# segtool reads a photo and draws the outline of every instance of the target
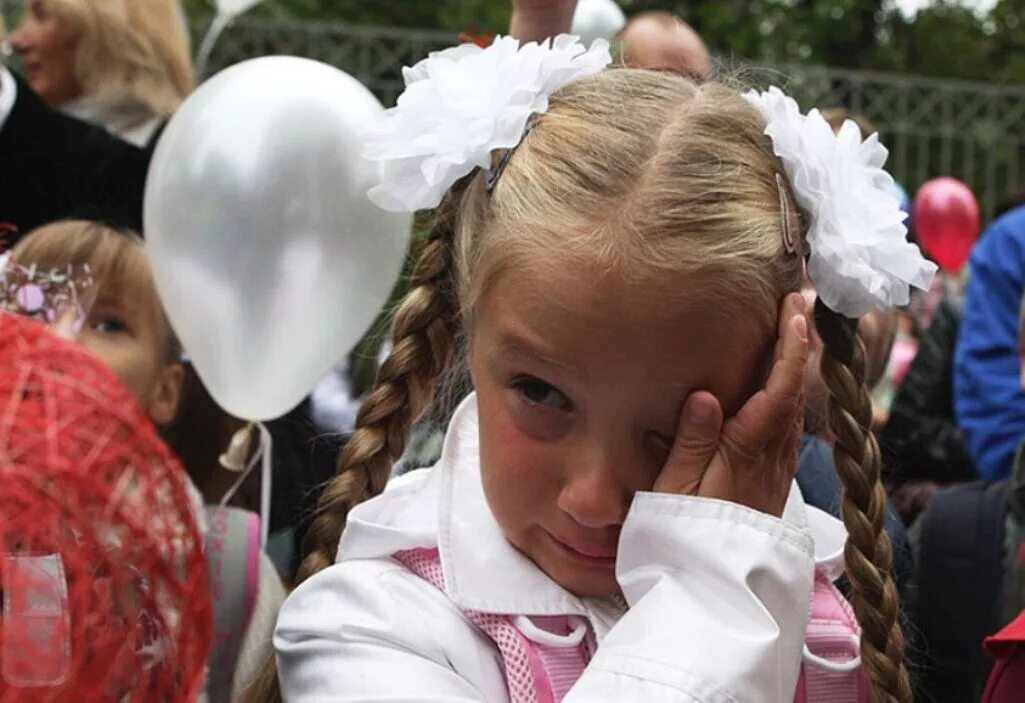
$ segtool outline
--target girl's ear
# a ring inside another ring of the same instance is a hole
[[[159,371],[157,380],[153,387],[149,400],[147,409],[150,417],[154,424],[161,428],[169,424],[174,418],[177,412],[184,378],[184,369],[181,363],[173,363],[165,366]]]

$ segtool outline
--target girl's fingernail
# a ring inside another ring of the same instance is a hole
[[[710,408],[708,403],[693,399],[687,403],[686,414],[687,419],[690,423],[697,424],[705,424],[712,418],[712,408]]]

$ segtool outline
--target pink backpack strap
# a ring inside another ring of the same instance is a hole
[[[861,666],[860,649],[861,630],[850,604],[836,586],[826,578],[817,576],[812,593],[811,616],[806,632],[804,654],[795,697],[796,703],[870,703],[869,686]]]
[[[260,519],[256,514],[239,509],[220,506],[207,506],[206,513],[209,526],[206,536],[205,552],[209,569],[215,629],[215,642],[211,651],[206,692],[211,703],[225,702],[231,700],[233,677],[243,640],[253,613],[258,593],[260,557]]]
[[[804,661],[801,668],[795,698],[796,703],[870,703],[868,684],[861,667],[860,654],[860,628],[851,607],[840,591],[825,578],[816,578],[812,596],[810,621],[806,631]],[[541,647],[524,636],[508,616],[463,610],[465,616],[494,641],[503,659],[510,699],[514,703],[559,703],[567,690],[565,686],[553,686],[553,677],[547,670],[540,654]],[[443,592],[445,581],[437,549],[417,549],[397,553],[392,557],[411,571]],[[574,674],[577,679],[583,672],[582,664]]]
[[[557,685],[556,681],[576,680],[583,672],[587,657],[578,655],[575,660],[578,664],[568,677],[566,667],[573,667],[572,658],[557,659],[549,655],[548,660],[556,662],[557,671],[549,673],[542,651],[548,652],[546,648],[531,641],[516,626],[510,616],[463,610],[464,615],[496,644],[502,657],[511,703],[559,703],[569,686]],[[396,553],[393,558],[421,578],[443,592],[446,585],[437,549],[416,549]]]

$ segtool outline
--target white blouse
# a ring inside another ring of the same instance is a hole
[[[836,579],[842,569],[843,527],[837,520],[806,505],[794,485],[782,520],[732,503],[670,494],[637,493],[623,527],[618,550],[617,575],[628,609],[620,598],[584,599],[567,592],[507,542],[489,510],[480,481],[476,398],[471,395],[454,415],[439,465],[392,480],[386,493],[352,510],[336,564],[303,583],[283,604],[274,638],[285,701],[485,701],[489,703],[508,701],[501,656],[493,642],[462,614],[465,609],[513,615],[573,615],[587,619],[598,641],[598,651],[564,701],[675,702],[793,701],[800,662],[815,570]],[[446,583],[443,593],[389,557],[396,552],[416,548],[438,548]]]

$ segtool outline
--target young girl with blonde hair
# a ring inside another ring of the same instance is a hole
[[[71,220],[50,224],[28,233],[11,252],[10,265],[29,271],[88,272],[91,284],[83,295],[82,317],[76,325],[75,341],[103,361],[132,393],[156,426],[164,431],[179,411],[183,378],[182,349],[165,314],[156,289],[143,240],[136,234],[95,222]],[[216,703],[239,699],[242,691],[255,679],[271,649],[270,639],[277,612],[285,593],[274,565],[254,541],[255,549],[241,555],[242,561],[218,557],[210,563],[214,586],[215,642],[206,689],[198,701]],[[244,550],[249,545],[236,535],[233,523],[224,521],[225,515],[211,509],[202,527],[208,557],[211,551]],[[181,436],[188,429],[194,436],[217,432],[217,427],[194,426],[179,428]],[[186,466],[191,477],[208,475],[208,466]],[[197,507],[203,504],[198,490],[190,485]],[[226,573],[231,570],[249,570],[248,574]],[[239,591],[238,603],[233,602],[233,591]],[[242,594],[239,584],[246,584],[248,591]]]
[[[861,633],[860,658],[876,702],[909,700],[889,542],[881,529],[886,506],[854,318],[907,299],[909,284],[925,286],[934,269],[905,241],[898,205],[885,195],[884,148],[845,127],[837,137],[816,112],[805,116],[780,90],[742,95],[722,86],[644,70],[608,69],[608,47],[563,36],[538,46],[501,38],[486,50],[468,45],[433,56],[405,72],[408,89],[372,139],[366,155],[385,164],[385,183],[370,194],[385,209],[439,208],[436,223],[394,321],[394,345],[321,502],[298,588],[283,606],[275,636],[280,691],[285,701],[770,701],[819,700],[812,665],[850,673],[860,660],[827,661],[804,646],[820,588],[836,596],[836,611],[850,612],[831,583],[846,569]],[[813,317],[825,347],[821,369],[830,392],[837,467],[845,486],[844,524],[806,505],[793,483],[801,427],[808,330],[800,289],[806,262],[819,296]],[[465,362],[474,388],[453,415],[439,464],[385,483],[442,373]],[[866,700],[868,686],[856,684],[841,700]],[[269,684],[252,693],[256,701],[272,698]]]

